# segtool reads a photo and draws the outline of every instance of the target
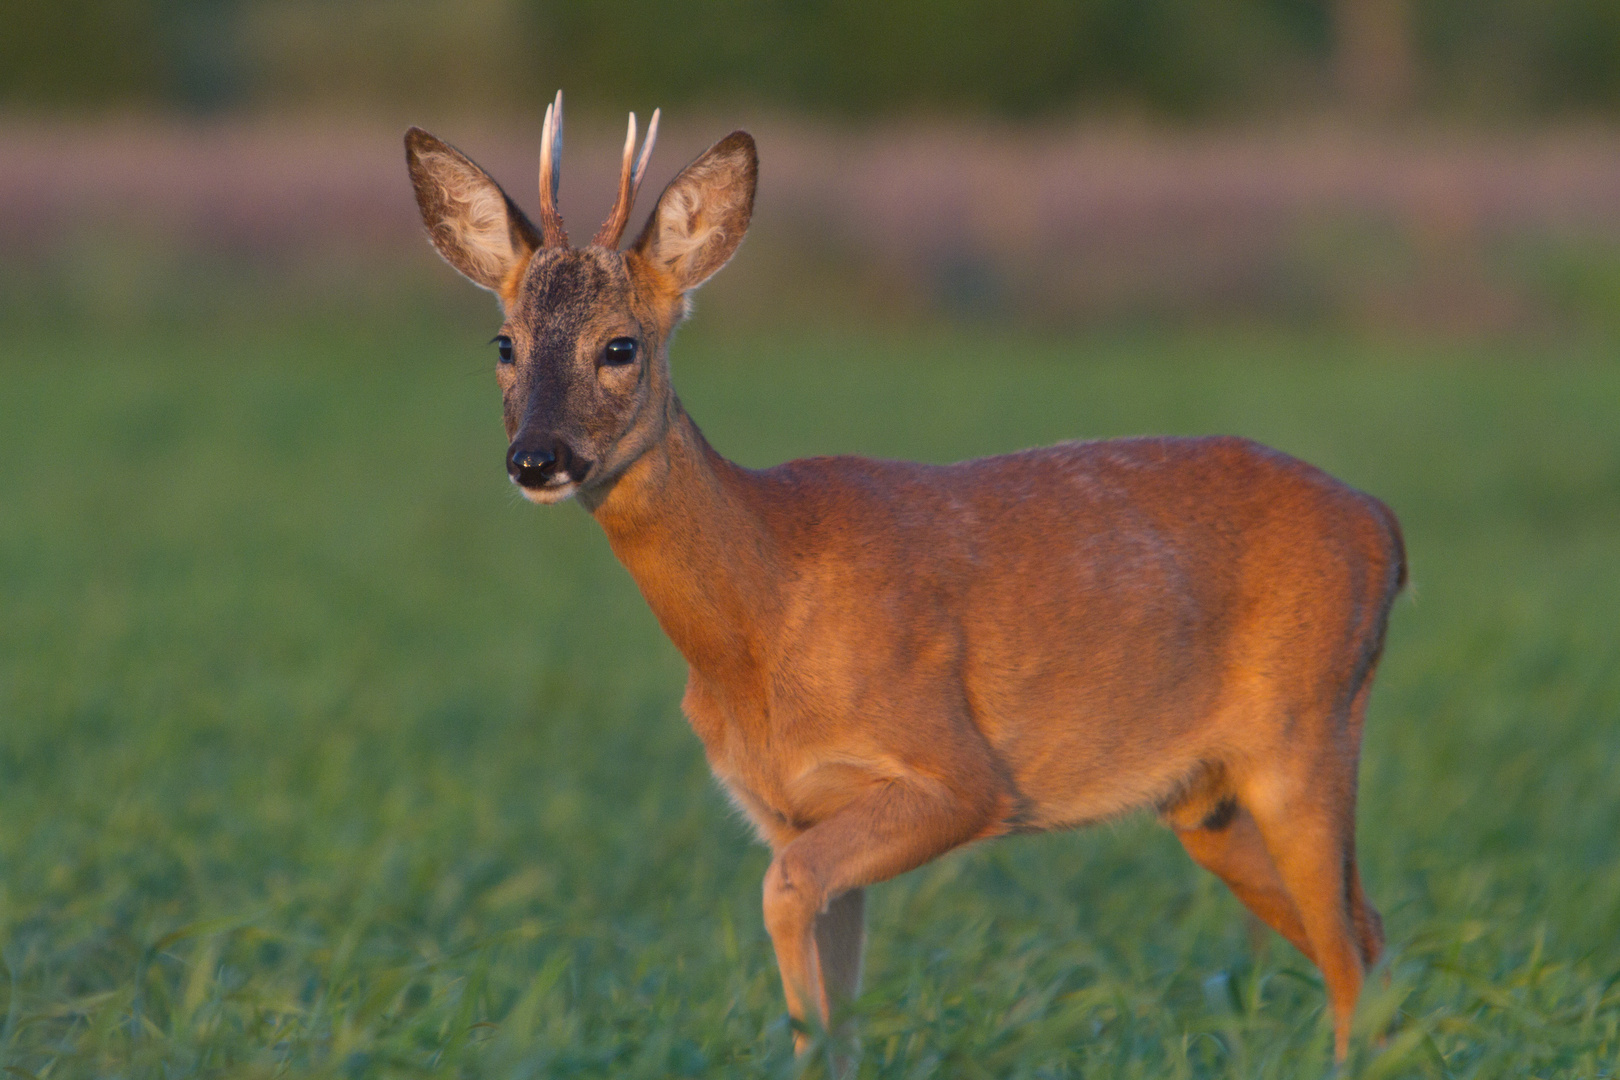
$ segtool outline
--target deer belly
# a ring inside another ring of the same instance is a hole
[[[1080,740],[1056,740],[1025,753],[1013,765],[1014,781],[1024,801],[1018,826],[1035,832],[1079,826],[1110,819],[1137,809],[1159,805],[1206,765],[1206,757],[1195,744],[1146,745],[1128,748],[1091,746]]]
[[[1108,818],[1164,800],[1211,756],[1222,713],[1220,681],[1142,656],[1134,664],[1123,658],[1103,669],[1085,661],[982,681],[970,689],[977,725],[1023,798],[1019,826],[1035,830],[1074,826]]]

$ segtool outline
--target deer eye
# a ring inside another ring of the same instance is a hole
[[[513,364],[513,347],[511,339],[504,335],[500,335],[494,340],[498,347],[499,363],[504,364]]]
[[[603,362],[608,365],[619,366],[628,364],[636,360],[637,344],[633,338],[621,337],[609,341],[604,349]]]

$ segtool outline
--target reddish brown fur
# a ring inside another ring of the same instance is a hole
[[[683,707],[719,779],[776,854],[765,881],[765,915],[794,1017],[827,1019],[859,983],[862,889],[973,841],[1013,832],[1073,827],[1144,807],[1156,808],[1194,857],[1324,970],[1341,1058],[1364,974],[1382,949],[1382,930],[1354,869],[1354,797],[1362,719],[1391,604],[1406,576],[1399,528],[1388,508],[1306,464],[1245,440],[1156,438],[1072,443],[942,467],[845,457],[802,460],[755,472],[727,462],[708,445],[671,390],[665,349],[691,290],[730,258],[748,222],[754,187],[753,141],[734,133],[672,182],[633,251],[529,249],[499,289],[518,361],[502,372],[509,437],[560,431],[598,465],[566,494],[579,494],[691,669]],[[624,334],[645,344],[634,385],[596,360],[603,341]]]

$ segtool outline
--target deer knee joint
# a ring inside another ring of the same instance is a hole
[[[763,902],[765,926],[773,939],[807,933],[813,925],[817,913],[825,906],[823,891],[815,876],[803,860],[790,851],[784,851],[774,859],[765,877]]]

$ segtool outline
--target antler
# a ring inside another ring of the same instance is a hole
[[[556,203],[560,180],[560,161],[562,149],[562,91],[558,90],[554,103],[547,106],[543,127],[539,171],[539,189],[541,204],[541,228],[544,246],[569,247],[569,241]]]
[[[656,139],[661,110],[655,109],[650,120],[639,158],[632,167],[637,131],[635,112],[629,114],[628,132],[623,151],[620,182],[616,201],[611,212],[594,237],[592,243],[606,248],[616,248],[627,224]]]

